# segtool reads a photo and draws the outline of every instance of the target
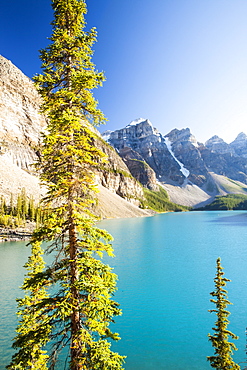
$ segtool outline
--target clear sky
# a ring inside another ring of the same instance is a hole
[[[125,126],[131,121],[141,117],[150,119],[154,126],[164,135],[175,128],[179,129],[189,127],[199,141],[204,142],[215,134],[230,143],[241,131],[247,132],[247,0],[87,0],[88,10],[87,20],[89,28],[95,26],[98,32],[98,41],[95,45],[94,61],[99,71],[104,70],[107,80],[102,88],[95,90],[95,97],[99,100],[100,106],[109,121],[99,131],[119,129]],[[1,0],[0,17],[0,54],[9,59],[29,77],[40,71],[39,50],[47,45],[51,30],[50,23],[53,17],[50,0]]]

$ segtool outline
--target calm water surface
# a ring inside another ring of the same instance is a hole
[[[221,257],[226,277],[232,280],[227,286],[229,299],[234,305],[228,307],[231,312],[229,329],[240,337],[236,344],[239,349],[234,356],[235,362],[245,361],[245,329],[247,325],[247,212],[230,211],[232,212],[201,212],[171,213],[145,218],[109,220],[100,222],[100,227],[107,229],[114,237],[115,259],[106,259],[119,277],[116,299],[120,303],[124,314],[117,319],[114,329],[120,333],[122,340],[113,345],[114,350],[127,356],[125,370],[211,370],[210,366],[205,357],[214,353],[207,338],[215,321],[215,315],[207,311],[213,308],[209,293],[214,289],[215,266],[217,257]],[[15,297],[21,295],[18,287],[22,284],[24,269],[20,267],[26,262],[29,252],[23,243],[0,243],[0,370],[4,369],[11,356],[11,342],[16,324],[15,310],[16,312]]]

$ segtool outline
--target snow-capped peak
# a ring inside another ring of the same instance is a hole
[[[136,119],[130,122],[127,127],[132,126],[134,126],[147,120],[143,118],[139,118],[137,119]]]

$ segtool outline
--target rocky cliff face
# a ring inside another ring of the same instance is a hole
[[[40,139],[40,132],[45,126],[46,122],[44,117],[39,114],[40,98],[30,79],[26,76],[8,60],[0,55],[0,195],[4,195],[8,199],[11,194],[17,195],[24,186],[27,190],[27,194],[32,195],[37,201],[44,192],[39,185],[38,177],[33,175],[34,170],[32,164],[36,159],[36,149]]]
[[[104,186],[112,192],[127,200],[133,204],[139,206],[141,198],[143,200],[143,190],[139,183],[132,175],[124,161],[121,158],[116,151],[101,138],[99,132],[96,140],[95,145],[99,148],[106,154],[107,158],[107,162],[96,175],[96,179],[98,184]]]
[[[131,173],[133,177],[137,179],[138,181],[149,189],[155,191],[159,190],[158,189],[158,185],[156,179],[156,175],[154,171],[143,159],[139,153],[128,147],[123,147],[125,148],[120,149],[119,153],[120,155],[123,159]]]
[[[222,154],[213,152],[203,147],[201,150],[201,155],[206,166],[208,170],[215,173],[215,174],[222,175],[229,178],[233,180],[239,181],[247,185],[247,162],[246,158],[235,155],[234,156],[231,152]]]
[[[200,148],[203,144],[199,144],[188,128],[180,130],[174,129],[170,133],[166,135],[168,148],[170,145],[170,154],[172,154],[180,164],[180,171],[184,176],[186,183],[190,182],[201,187],[207,183],[208,179],[208,173],[204,162],[201,157]]]
[[[25,170],[32,171],[31,165],[34,161],[36,157],[35,150],[40,140],[40,133],[46,124],[45,117],[39,114],[40,98],[31,80],[27,77],[16,67],[8,60],[0,55],[0,155],[9,159],[12,163]]]
[[[44,116],[39,113],[41,99],[34,86],[32,81],[27,77],[15,66],[8,60],[0,55],[0,194],[9,199],[11,193],[16,194],[20,192],[23,187],[25,187],[28,195],[32,195],[38,200],[45,190],[40,188],[38,178],[35,174],[33,164],[37,158],[37,149],[41,139],[41,131],[46,127],[46,120]],[[143,192],[142,188],[138,182],[131,174],[127,166],[112,147],[108,146],[100,137],[100,133],[96,144],[107,154],[109,161],[105,168],[98,172],[96,178],[98,182],[114,193],[138,205],[139,199],[143,199]]]

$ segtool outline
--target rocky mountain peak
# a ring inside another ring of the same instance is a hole
[[[225,143],[223,139],[216,135],[214,135],[214,136],[210,138],[210,139],[206,141],[205,146],[207,146],[213,144],[221,143]]]
[[[236,138],[231,144],[232,146],[232,144],[236,145],[239,144],[237,145],[242,145],[246,143],[247,139],[247,135],[243,132],[242,132],[238,134]]]
[[[186,140],[190,137],[191,133],[189,128],[185,128],[180,130],[176,128],[175,128],[166,135],[172,141],[179,140],[177,139],[183,140],[181,139]]]
[[[146,146],[151,147],[155,143],[161,141],[161,136],[148,119],[138,119],[133,121],[125,127],[121,129],[114,131],[107,131],[102,134],[103,139],[107,140],[110,144],[120,151],[122,149],[126,147],[130,147],[135,150],[142,146],[144,141]]]
[[[147,119],[138,119],[134,121],[133,121],[128,125],[125,127],[126,133],[130,133],[137,138],[141,138],[145,137],[149,135],[157,134],[157,130],[155,129],[154,128],[151,122]]]
[[[234,141],[230,143],[230,146],[238,156],[243,156],[241,157],[247,158],[247,137],[245,133],[242,132],[238,134],[238,135]]]
[[[181,143],[188,142],[190,143],[194,145],[192,146],[198,147],[198,143],[195,137],[195,136],[192,135],[190,129],[188,128],[184,128],[186,129],[177,130],[179,129],[174,129],[164,137],[168,137],[168,138],[172,143]]]
[[[215,135],[205,142],[205,147],[207,148],[213,152],[216,153],[225,154],[223,153],[228,153],[232,155],[236,153],[235,152],[234,149],[221,138],[219,136]]]

